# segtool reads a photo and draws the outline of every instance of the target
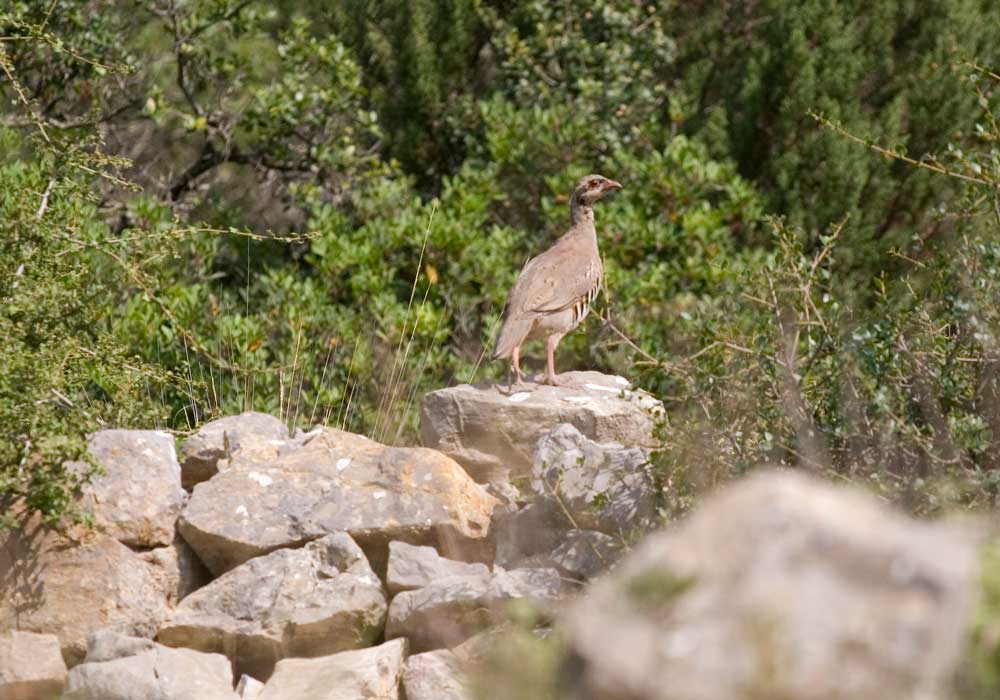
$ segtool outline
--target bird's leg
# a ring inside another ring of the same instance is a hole
[[[546,383],[555,386],[560,386],[562,383],[558,378],[555,372],[554,361],[554,354],[556,347],[561,339],[562,335],[550,335],[547,339],[547,374]]]
[[[524,375],[520,368],[519,364],[520,356],[519,358],[520,346],[515,346],[512,351],[512,381],[510,387],[510,391],[513,391],[514,384],[520,384],[524,382]]]

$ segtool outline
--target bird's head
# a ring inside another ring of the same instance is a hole
[[[622,189],[622,185],[618,182],[607,178],[601,175],[593,174],[584,177],[579,180],[576,185],[573,194],[573,200],[579,204],[590,206],[601,199],[610,192]]]

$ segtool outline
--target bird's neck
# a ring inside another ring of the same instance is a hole
[[[595,220],[593,208],[589,205],[578,202],[574,196],[571,202],[571,227],[566,236],[585,241],[596,251],[597,249],[597,238],[595,224]]]
[[[592,230],[594,225],[594,212],[592,206],[577,201],[574,195],[570,205],[571,225],[575,228],[588,225]]]

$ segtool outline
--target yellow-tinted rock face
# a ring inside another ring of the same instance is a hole
[[[13,629],[58,635],[66,663],[73,665],[83,659],[87,635],[94,630],[105,628],[151,638],[167,613],[167,593],[162,582],[153,569],[141,556],[109,536],[79,529],[70,538],[42,527],[37,518],[30,520],[20,529],[0,534],[0,633]]]
[[[418,544],[433,543],[458,558],[467,558],[466,547],[478,547],[487,533],[496,500],[473,481],[455,461],[432,449],[387,447],[362,436],[331,429],[318,429],[301,440],[301,447],[267,463],[233,467],[198,485],[179,523],[180,532],[214,573],[220,574],[253,557],[283,547],[315,539],[331,532],[346,531],[360,543],[377,571],[381,571],[388,542],[394,538]]]

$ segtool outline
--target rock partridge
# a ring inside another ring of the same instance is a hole
[[[588,175],[577,182],[570,201],[571,227],[551,248],[526,262],[510,294],[505,309],[505,317],[492,357],[496,359],[511,356],[514,381],[521,382],[524,376],[519,365],[521,345],[527,340],[544,337],[547,341],[547,384],[560,385],[554,366],[554,352],[561,339],[580,324],[588,314],[590,305],[600,292],[603,270],[597,243],[593,205],[611,191],[622,189],[622,184],[599,175]]]

